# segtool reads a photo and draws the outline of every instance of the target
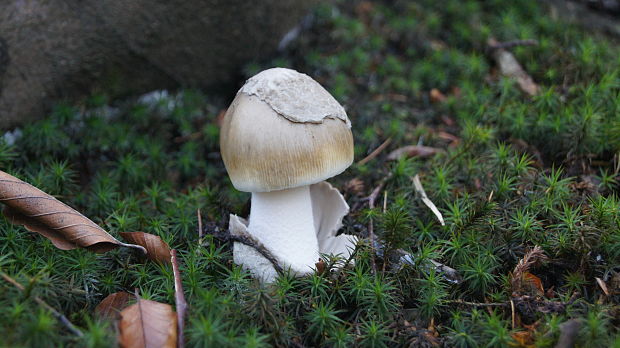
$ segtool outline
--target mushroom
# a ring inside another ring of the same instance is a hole
[[[356,241],[355,237],[344,235],[336,236],[337,229],[341,226],[342,217],[348,213],[348,206],[339,192],[323,181],[342,172],[351,165],[353,158],[353,141],[350,122],[343,107],[321,86],[309,76],[290,69],[272,68],[261,72],[249,79],[239,91],[223,118],[220,139],[221,155],[235,189],[252,193],[249,223],[231,214],[230,223],[231,234],[235,229],[244,229],[281,262],[281,267],[299,275],[310,273],[321,253],[348,256]],[[266,282],[274,281],[277,274],[272,264],[253,248],[240,243],[234,243],[234,261],[250,271],[254,276]]]

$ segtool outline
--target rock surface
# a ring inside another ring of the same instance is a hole
[[[202,88],[234,84],[244,62],[266,56],[274,51],[283,35],[297,24],[316,0],[268,0],[257,2],[241,0],[136,0],[132,1],[110,0],[9,0],[0,2],[0,128],[6,129],[44,116],[52,104],[61,99],[74,100],[87,95],[94,90],[103,90],[112,97],[142,93],[149,90],[171,88],[180,86]]]

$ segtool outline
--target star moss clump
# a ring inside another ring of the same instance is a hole
[[[336,347],[436,346],[457,347],[553,346],[572,326],[577,347],[609,347],[620,344],[620,205],[618,182],[620,142],[620,52],[617,39],[564,21],[541,2],[427,0],[419,1],[341,1],[315,9],[310,25],[276,58],[246,66],[247,77],[270,66],[290,67],[311,75],[345,106],[353,126],[356,164],[331,182],[344,191],[353,212],[344,220],[343,231],[362,238],[351,264],[330,273],[331,258],[317,265],[318,272],[300,279],[284,274],[270,287],[263,287],[232,261],[231,243],[224,238],[229,214],[247,215],[249,194],[235,191],[227,177],[218,149],[218,116],[232,96],[208,96],[186,89],[175,94],[157,93],[132,101],[110,101],[100,92],[82,105],[58,105],[45,120],[23,126],[20,135],[0,139],[0,168],[71,204],[116,237],[123,231],[143,231],[157,235],[178,250],[189,312],[186,329],[187,347],[331,346]],[[115,347],[114,323],[97,319],[93,308],[109,293],[137,288],[144,298],[174,304],[172,268],[143,261],[128,249],[97,255],[83,250],[59,251],[46,240],[0,218],[0,270],[25,286],[23,293],[0,278],[0,347]],[[541,89],[534,97],[522,92],[515,81],[501,76],[486,43],[492,38],[499,42],[535,38],[539,45],[508,48]],[[387,160],[390,151],[416,143],[444,150],[433,156]],[[77,338],[32,299],[35,295],[47,301],[85,333]],[[411,179],[416,174],[445,219],[444,227],[416,195]],[[388,147],[364,164],[357,163],[390,137]],[[537,245],[547,258],[520,263]],[[201,211],[204,236],[199,240],[197,210]],[[366,198],[381,185],[371,210]],[[370,224],[379,242],[368,242]]]

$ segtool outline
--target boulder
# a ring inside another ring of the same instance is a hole
[[[53,104],[61,99],[74,101],[95,91],[103,91],[113,97],[142,93],[151,90],[181,87],[206,88],[234,86],[241,75],[243,64],[249,61],[264,58],[273,53],[284,34],[296,25],[316,0],[131,0],[8,0],[0,2],[0,128],[5,129],[43,117]]]

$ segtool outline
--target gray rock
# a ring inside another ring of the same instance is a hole
[[[114,97],[139,94],[156,89],[169,89],[179,87],[211,88],[223,85],[234,85],[245,62],[264,57],[275,51],[282,37],[299,22],[317,0],[132,0],[10,0],[0,2],[0,128],[6,129],[44,116],[52,104],[60,99],[77,100],[96,90],[102,90]]]

